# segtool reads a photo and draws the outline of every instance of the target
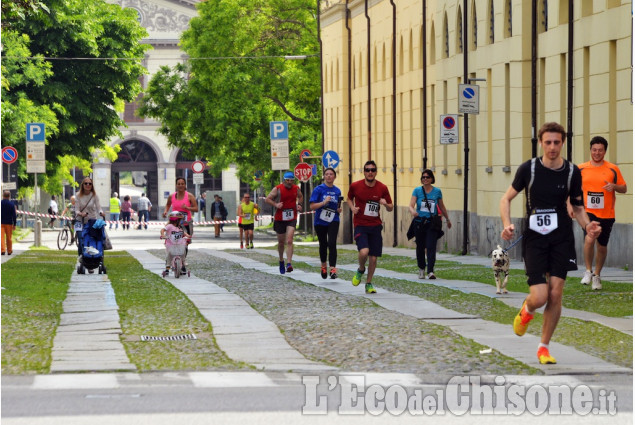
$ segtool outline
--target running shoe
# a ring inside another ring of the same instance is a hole
[[[427,279],[432,279],[432,280],[436,279],[436,277],[434,273],[433,272],[429,272],[427,277],[429,278]]]
[[[526,300],[525,300],[519,312],[514,320],[513,327],[514,331],[518,336],[522,336],[525,334],[529,324],[532,319],[533,319],[534,315],[530,315],[526,310]]]
[[[291,264],[292,263],[287,263],[286,272],[292,272],[294,270]]]
[[[321,269],[321,277],[324,279],[328,278],[327,277],[327,270],[326,266],[322,266]]]
[[[244,249],[243,243],[240,244],[240,249]]]
[[[423,269],[419,269],[419,271],[418,278],[421,279],[425,279],[426,277],[425,270]]]
[[[251,249],[255,249],[254,248],[253,242],[250,242],[249,248]]]
[[[590,282],[591,284],[592,277],[593,275],[591,271],[587,270],[586,270],[581,280],[581,284],[584,285],[588,285]]]
[[[286,270],[284,265],[284,261],[280,261],[279,264],[280,275],[281,274],[285,274]]]
[[[365,272],[365,268],[362,272],[358,269],[355,274],[352,280],[353,287],[354,286],[358,286],[360,284],[362,277]]]
[[[365,286],[365,290],[366,294],[373,294],[377,292],[372,284],[373,283],[366,283]]]
[[[602,285],[601,280],[599,275],[593,275],[592,278],[592,290],[600,290],[602,289]]]
[[[336,279],[338,277],[337,274],[337,269],[335,267],[331,267],[330,272],[330,278],[332,279]]]
[[[555,359],[550,355],[548,348],[545,347],[541,347],[538,349],[537,356],[541,364],[555,364],[557,363]]]

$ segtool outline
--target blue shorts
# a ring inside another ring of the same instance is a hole
[[[369,256],[382,257],[382,252],[383,240],[381,232],[382,232],[382,225],[376,226],[356,226],[354,229],[354,237],[358,250],[358,251],[365,248],[369,248]]]

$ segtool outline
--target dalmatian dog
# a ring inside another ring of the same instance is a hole
[[[501,288],[503,293],[508,293],[506,288],[508,281],[510,261],[508,253],[499,246],[498,244],[496,249],[491,252],[492,263],[492,267],[494,272],[497,291],[496,289],[496,294],[501,294]]]

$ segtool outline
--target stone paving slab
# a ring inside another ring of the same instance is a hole
[[[290,346],[276,325],[258,313],[240,297],[213,283],[193,276],[178,279],[171,277],[164,278],[187,296],[212,325],[214,336],[218,345],[231,359],[244,362],[266,370],[300,370],[321,371],[337,369],[307,359],[300,353]],[[164,261],[145,251],[128,251],[148,270],[160,275],[164,267]],[[227,313],[230,308],[233,314]]]
[[[79,275],[73,272],[66,299],[63,303],[63,311],[53,342],[51,372],[126,370],[136,370],[135,366],[130,363],[120,338],[122,331],[120,325],[118,311],[114,296],[114,292],[106,275]]]
[[[578,373],[632,373],[632,369],[615,365],[562,344],[551,342],[550,351],[561,362],[554,365],[540,365],[537,361],[536,355],[537,347],[540,341],[540,337],[527,334],[523,338],[516,336],[513,332],[511,324],[505,325],[476,318],[458,317],[423,319],[451,329],[457,334],[499,351],[503,354],[540,369],[547,375]],[[377,304],[401,313],[416,317],[417,311],[411,311],[413,306],[418,306],[417,302],[409,303],[403,302],[396,303],[392,306],[383,303],[388,299],[392,298],[394,294],[384,290],[379,291],[370,297]],[[316,273],[308,273],[298,270],[283,275],[286,277],[319,286],[329,280],[324,280]],[[240,264],[246,268],[251,268],[252,263],[237,255],[218,251],[202,250],[206,253]],[[277,267],[270,267],[260,270],[274,274],[279,273]],[[331,281],[341,281],[352,287],[350,283],[338,278]],[[420,298],[403,294],[404,297],[417,300]],[[261,251],[271,255],[271,251],[263,250]],[[296,258],[297,261],[304,261],[304,258]],[[356,294],[361,296],[364,289]],[[338,288],[330,283],[330,288]]]
[[[375,276],[381,276],[398,279],[435,285],[467,293],[474,293],[497,299],[502,302],[512,307],[520,309],[527,294],[518,292],[510,292],[507,294],[496,294],[493,286],[478,282],[455,280],[442,279],[438,278],[434,281],[430,280],[423,280],[412,274],[399,272],[383,269],[378,267],[375,272]],[[562,307],[562,316],[574,318],[585,321],[592,321],[625,333],[633,336],[633,319],[629,317],[625,318],[621,317],[610,317],[601,315],[596,313]],[[294,256],[295,261],[300,261],[315,266],[320,266],[319,259],[302,256]],[[351,264],[338,266],[341,270],[356,271],[358,265]],[[273,256],[277,256],[277,252],[269,250],[257,250],[255,251]],[[479,257],[469,257],[476,263],[484,261]],[[544,307],[537,310],[539,312],[544,312]]]

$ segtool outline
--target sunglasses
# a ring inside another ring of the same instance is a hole
[[[367,172],[377,172],[377,168],[364,168],[364,171]]]
[[[92,183],[90,182],[84,182],[83,185],[91,185],[92,187]]]

